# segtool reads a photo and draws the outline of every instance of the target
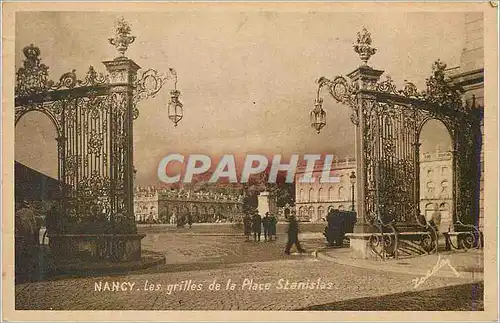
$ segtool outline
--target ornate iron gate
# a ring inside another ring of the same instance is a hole
[[[91,65],[84,80],[78,80],[75,70],[62,75],[58,82],[49,81],[48,66],[42,63],[40,49],[32,44],[23,49],[24,57],[23,66],[16,72],[15,101],[15,124],[29,111],[39,111],[48,116],[56,128],[58,151],[58,176],[61,191],[60,212],[59,222],[57,228],[57,233],[120,233],[124,234],[136,232],[133,204],[133,121],[138,115],[137,103],[141,100],[156,95],[164,84],[168,76],[161,75],[151,68],[137,76],[140,66],[124,56],[129,44],[135,40],[135,36],[130,36],[130,26],[122,19],[117,21],[115,37],[109,40],[117,49],[120,55],[113,60],[103,62],[107,70],[107,75],[98,74]],[[175,89],[175,107],[180,106],[178,99],[180,92]],[[176,77],[175,70],[170,69],[171,76]],[[146,81],[151,81],[152,86],[146,86]],[[176,122],[180,121],[181,116],[176,115]]]
[[[369,67],[366,62],[376,51],[371,45],[371,36],[365,28],[359,35],[354,48],[364,63],[347,77],[338,76],[331,80],[324,77],[319,78],[315,108],[311,114],[312,124],[318,131],[326,124],[324,120],[325,113],[322,109],[322,100],[319,96],[321,89],[326,88],[334,99],[351,107],[352,111],[351,120],[356,126],[356,154],[358,186],[357,210],[359,222],[375,227],[382,233],[382,239],[373,238],[379,242],[397,249],[398,231],[419,226],[431,231],[430,235],[437,234],[429,226],[421,221],[419,201],[420,201],[419,182],[420,165],[419,160],[419,137],[423,126],[430,118],[442,121],[448,130],[452,140],[453,172],[453,220],[456,231],[469,231],[469,243],[475,246],[479,245],[479,233],[477,229],[478,209],[478,200],[476,194],[479,187],[479,177],[480,117],[471,107],[462,103],[460,91],[450,86],[445,77],[446,65],[439,60],[434,63],[431,76],[427,81],[427,89],[419,92],[414,84],[407,81],[402,89],[398,89],[390,78],[384,81],[379,80],[383,72]]]

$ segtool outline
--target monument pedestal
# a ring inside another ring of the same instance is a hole
[[[265,212],[270,212],[270,193],[267,191],[262,191],[258,196],[258,212],[262,217],[267,213]]]

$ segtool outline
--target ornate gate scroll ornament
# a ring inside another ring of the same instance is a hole
[[[103,62],[107,70],[106,74],[98,73],[91,65],[84,79],[77,79],[76,69],[63,74],[56,83],[49,79],[49,67],[42,63],[40,49],[32,44],[23,49],[25,59],[16,74],[15,97],[15,125],[27,113],[31,111],[41,112],[48,116],[56,128],[58,153],[58,176],[61,192],[59,233],[84,233],[88,234],[105,233],[135,233],[136,229],[133,211],[133,120],[138,114],[136,106],[140,101],[156,95],[162,88],[167,77],[161,76],[154,69],[148,69],[137,79],[137,71],[141,68],[125,55],[128,46],[134,42],[136,36],[131,36],[131,29],[128,23],[122,18],[117,21],[115,37],[108,41],[116,47],[119,56],[113,60]],[[170,74],[174,75],[175,71],[171,69]]]
[[[420,227],[428,232],[423,239],[423,243],[429,252],[437,251],[436,232],[428,225],[420,220],[419,163],[419,138],[422,127],[429,119],[437,119],[444,123],[450,134],[453,145],[453,215],[455,230],[469,232],[465,243],[470,246],[479,246],[479,232],[477,228],[478,201],[474,200],[474,192],[478,189],[479,177],[477,166],[477,142],[480,137],[479,118],[470,107],[463,103],[461,89],[453,88],[446,79],[446,64],[438,60],[432,65],[432,75],[426,80],[426,90],[420,92],[413,83],[406,81],[402,89],[398,89],[396,85],[390,77],[380,81],[383,71],[374,69],[368,65],[369,58],[376,53],[376,49],[372,48],[371,34],[364,28],[358,35],[357,40],[353,47],[363,63],[346,77],[337,76],[331,80],[325,77],[319,77],[314,111],[322,108],[323,99],[319,96],[322,89],[327,88],[330,95],[338,102],[351,107],[351,120],[356,128],[356,154],[358,185],[358,223],[370,225],[380,232],[371,237],[372,246],[380,256],[393,249],[397,257],[397,238],[399,230],[408,230],[412,227]],[[327,123],[323,118],[312,125],[319,131]]]

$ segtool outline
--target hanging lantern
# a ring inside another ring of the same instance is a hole
[[[171,96],[170,100],[168,104],[168,118],[174,122],[174,126],[177,126],[178,122],[180,122],[183,117],[183,106],[181,102],[179,101],[180,91],[176,90],[171,90]]]
[[[315,100],[315,108],[311,111],[310,116],[311,126],[319,133],[322,128],[326,125],[326,113],[323,109],[322,107],[323,99],[319,98]]]

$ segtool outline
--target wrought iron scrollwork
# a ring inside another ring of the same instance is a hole
[[[77,87],[104,85],[109,81],[107,76],[101,73],[97,73],[91,65],[84,80],[78,80],[75,69],[62,75],[57,83],[49,79],[49,67],[41,62],[41,50],[32,44],[23,48],[23,52],[26,58],[23,61],[23,67],[19,68],[16,74],[16,80],[15,93],[16,97],[26,97],[35,94],[42,94],[51,91],[65,88],[70,89]]]
[[[16,81],[15,92],[16,96],[28,96],[32,94],[39,93],[46,91],[53,85],[53,82],[48,79],[48,66],[42,63],[40,56],[41,53],[39,48],[32,44],[23,48],[23,52],[25,57],[23,61],[23,67],[19,68],[16,74]]]
[[[317,91],[317,95],[316,102],[323,102],[319,95],[322,88],[327,87],[330,94],[337,102],[348,105],[352,108],[351,121],[355,124],[359,123],[359,118],[358,114],[359,110],[357,104],[357,100],[356,96],[359,89],[357,83],[353,83],[348,80],[342,76],[337,76],[331,80],[325,77],[320,77],[317,81],[318,87]]]
[[[136,119],[139,115],[139,111],[137,107],[138,102],[142,100],[150,98],[154,98],[160,91],[163,87],[167,80],[172,79],[174,80],[174,89],[176,88],[177,82],[177,73],[173,68],[169,68],[169,73],[160,73],[154,69],[150,68],[142,72],[138,78],[134,82],[133,109],[133,119]]]
[[[376,255],[383,260],[390,258],[398,259],[398,249],[399,241],[398,232],[392,223],[384,223],[381,221],[377,224],[378,232],[371,235],[368,240],[368,245],[374,253]]]

